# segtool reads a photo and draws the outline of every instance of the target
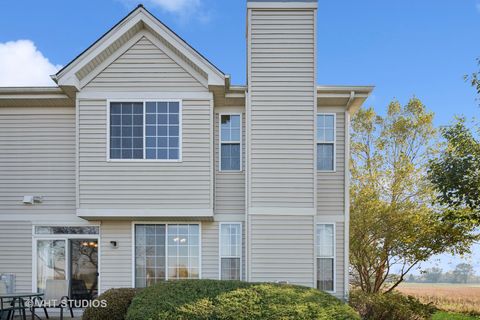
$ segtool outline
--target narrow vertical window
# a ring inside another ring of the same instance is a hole
[[[241,171],[241,115],[221,115],[220,118],[220,171]]]
[[[317,247],[317,289],[325,291],[334,292],[335,253],[334,232],[334,224],[317,224],[317,233],[316,237],[317,241],[316,245]]]
[[[335,155],[334,156],[335,149],[335,115],[331,114],[318,114],[317,117],[317,169],[321,171],[334,171]]]
[[[241,258],[242,238],[241,223],[225,223],[220,225],[220,266],[221,280],[241,280]]]

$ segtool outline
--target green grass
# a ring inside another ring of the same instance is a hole
[[[480,319],[480,317],[466,315],[462,314],[439,311],[433,315],[432,320],[476,320]]]

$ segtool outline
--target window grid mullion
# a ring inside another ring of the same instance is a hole
[[[143,101],[143,158],[145,161],[146,157],[146,101]]]

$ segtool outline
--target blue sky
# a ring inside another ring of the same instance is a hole
[[[462,114],[468,117],[479,116],[479,101],[475,101],[475,91],[463,81],[463,75],[478,70],[475,59],[480,56],[480,0],[412,0],[396,1],[374,0],[319,0],[318,21],[318,80],[320,84],[376,85],[376,89],[366,104],[383,113],[388,102],[395,98],[404,104],[414,95],[421,99],[429,109],[435,112],[437,125],[447,125],[455,114]],[[45,75],[66,64],[135,7],[137,2],[129,0],[95,0],[71,1],[59,0],[37,1],[16,0],[0,2],[0,70],[12,69],[16,62],[24,68],[27,79],[32,78],[36,71],[39,78],[44,79]],[[233,84],[244,84],[246,75],[245,0],[147,0],[143,2],[148,9],[226,73],[231,74]],[[24,58],[34,62],[17,61],[21,55],[17,53],[18,46],[29,52]],[[19,79],[21,85],[30,85],[29,80]],[[476,248],[477,254],[475,260],[480,262],[480,249]],[[17,40],[29,40],[20,46]],[[2,69],[2,60],[9,63]],[[7,85],[2,80],[0,71],[0,85]]]

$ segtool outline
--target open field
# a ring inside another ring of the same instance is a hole
[[[402,293],[416,297],[424,303],[431,303],[441,310],[476,315],[480,316],[480,285],[437,284],[417,283],[404,283],[397,289]]]

